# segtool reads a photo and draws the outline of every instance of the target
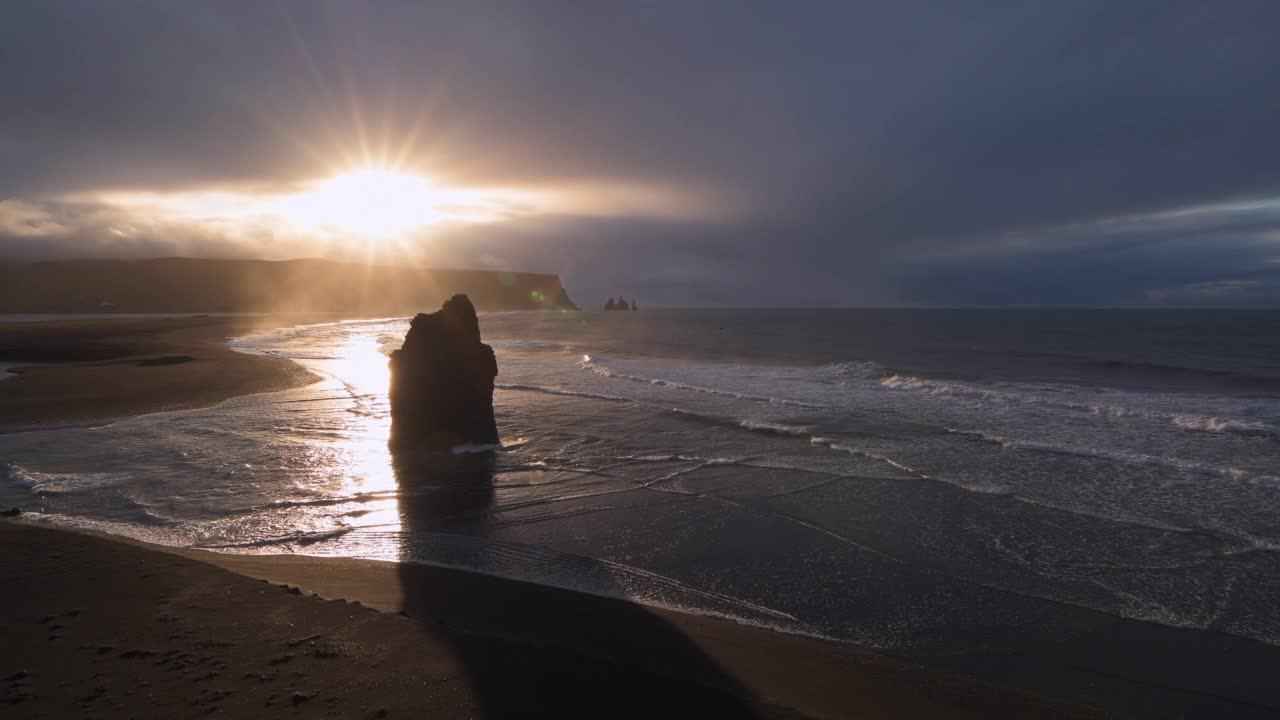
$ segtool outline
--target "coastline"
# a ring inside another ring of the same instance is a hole
[[[228,338],[274,327],[333,319],[329,316],[192,316],[174,318],[61,320],[0,324],[0,361],[26,364],[0,384],[0,431],[16,431],[49,425],[108,421],[141,414],[211,406],[236,396],[289,389],[310,384],[320,378],[290,360],[237,353],[225,345]]]
[[[1104,717],[1103,712],[844,646],[792,637],[720,620],[458,570],[417,565],[303,556],[241,556],[152,546],[101,535],[12,521],[0,522],[0,574],[23,589],[6,598],[7,622],[0,627],[0,671],[10,680],[0,696],[13,717],[72,715],[184,717],[216,712],[242,718],[281,711],[300,716],[399,717],[427,712],[440,717],[556,715],[794,717]]]
[[[1089,605],[1055,599],[1052,594],[1019,592],[1023,588],[965,582],[963,578],[930,572],[926,563],[866,562],[828,584],[830,573],[807,573],[803,583],[776,572],[768,585],[760,584],[759,594],[748,586],[726,595],[768,600],[762,603],[814,622],[813,634],[805,635],[807,624],[781,626],[743,609],[744,617],[731,608],[649,591],[642,584],[634,597],[643,598],[643,606],[721,619],[774,633],[798,635],[820,643],[878,653],[930,670],[1104,708],[1138,717],[1276,717],[1280,706],[1265,669],[1275,661],[1276,645],[1230,630],[1238,620],[1234,599],[1226,598],[1219,615],[1221,627],[1176,625],[1159,615],[1154,619],[1139,606],[1138,611],[1092,608]],[[191,527],[183,518],[184,511],[166,512],[163,506],[169,496],[215,490],[230,497],[251,492],[257,483],[281,478],[274,469],[256,478],[220,476],[208,471],[210,463],[187,465],[181,461],[153,468],[152,458],[163,458],[172,451],[204,448],[214,451],[218,463],[234,458],[251,462],[254,467],[274,468],[287,455],[259,451],[272,446],[259,444],[268,433],[285,432],[284,437],[301,440],[305,445],[349,454],[334,459],[333,468],[362,467],[359,464],[359,447],[370,446],[378,457],[377,470],[388,474],[365,475],[360,468],[353,477],[374,479],[372,489],[398,487],[395,497],[380,497],[375,512],[388,512],[404,526],[384,538],[370,535],[378,549],[375,553],[364,547],[364,532],[338,534],[335,549],[326,547],[332,538],[328,533],[304,533],[304,539],[268,550],[255,541],[274,536],[269,527],[300,527],[291,517],[278,518],[284,523],[268,526],[268,532],[247,537],[255,552],[317,552],[328,556],[358,556],[398,562],[442,560],[447,566],[552,584],[571,592],[633,598],[616,589],[631,586],[610,576],[549,575],[538,569],[557,566],[555,556],[541,557],[538,536],[530,542],[515,537],[517,550],[540,551],[517,557],[516,564],[463,561],[458,565],[434,546],[417,544],[420,528],[432,529],[439,520],[462,508],[476,507],[477,525],[460,528],[462,535],[520,516],[488,516],[486,507],[494,506],[500,513],[520,502],[522,491],[502,490],[502,498],[485,499],[484,494],[403,492],[405,482],[419,484],[414,472],[384,467],[385,428],[378,427],[378,411],[386,409],[376,403],[370,406],[358,402],[365,389],[347,387],[345,392],[325,382],[286,393],[289,398],[330,397],[315,416],[321,422],[303,424],[288,421],[296,406],[273,402],[275,395],[264,394],[218,404],[217,407],[137,416],[128,422],[81,421],[28,428],[37,432],[4,438],[14,452],[2,459],[14,462],[14,484],[0,509],[11,505],[27,508],[32,497],[41,497],[53,504],[38,509],[71,517],[108,518],[93,503],[122,501],[115,506],[145,525],[156,519]],[[250,332],[255,326],[306,324],[326,340],[301,340],[289,332],[283,344],[245,344],[244,349],[276,362],[289,356],[320,374],[360,378],[358,365],[312,365],[308,360],[347,357],[347,348],[355,348],[360,363],[378,362],[377,355],[357,353],[368,349],[370,338],[384,345],[388,339],[386,323],[359,321],[363,343],[353,343],[341,319],[331,315],[228,318],[249,326],[236,332]],[[907,511],[944,509],[934,517],[945,524],[950,508],[962,508],[969,497],[947,483],[886,481],[857,483],[865,513],[853,505],[846,520],[868,530],[882,525],[892,533],[910,533],[925,526],[903,515]],[[197,327],[209,323],[207,318],[152,319],[129,330],[129,325],[107,320],[83,325],[84,336],[69,338],[53,333],[52,348],[91,367],[104,361],[85,358],[105,348],[118,354],[119,348],[112,341],[120,337],[135,345],[169,349],[173,334],[193,322]],[[690,456],[735,457],[751,450],[735,443],[752,437],[735,428],[733,437],[716,438]],[[384,601],[390,595],[378,587],[400,587],[384,581],[359,584],[357,590],[334,589],[335,596],[358,597],[366,604]],[[320,489],[303,477],[301,499],[318,490],[317,497],[358,500],[352,518],[370,514],[361,499],[339,488]],[[696,558],[693,569],[705,568],[712,590],[720,590],[716,583],[736,583],[742,576],[720,572],[719,558]],[[186,373],[196,362],[145,364],[141,361],[168,355],[134,354],[135,372],[164,370]],[[521,428],[516,437],[528,435],[528,420],[536,421],[557,410],[537,400],[524,410],[524,425],[510,421],[508,429]],[[89,505],[80,507],[74,501],[76,490],[59,495],[61,481],[84,475],[90,491],[79,494]],[[133,522],[115,528],[112,523],[88,523],[107,533],[120,532],[146,539],[162,538],[166,533],[137,532]],[[499,336],[527,332],[528,313],[502,318]],[[501,614],[479,615],[470,601],[460,616],[485,618],[484,628],[503,628]],[[122,475],[129,487],[98,493],[92,489],[99,479]],[[738,469],[719,469],[734,482],[751,482],[753,470],[748,463]],[[875,500],[876,488],[892,486],[898,509]],[[557,536],[593,530],[574,518],[562,524]],[[590,547],[561,559],[576,568],[576,559],[590,564],[596,556]],[[234,547],[234,543],[157,539],[183,547],[198,542],[203,548]],[[331,571],[304,576],[308,588],[323,589],[316,577],[328,581],[339,574]],[[597,415],[579,413],[559,417],[594,428]],[[505,460],[539,459],[538,452],[526,453],[521,442]],[[631,530],[630,518],[600,526],[606,532]],[[308,566],[357,568],[328,560],[299,560]],[[1241,556],[1265,569],[1268,553],[1246,553]],[[1017,534],[1020,515],[1008,516],[1001,527]],[[190,437],[226,437],[216,444],[188,442]],[[522,408],[518,399],[507,396],[503,407],[509,412]],[[1051,456],[1025,467],[1052,470]],[[784,555],[791,543],[785,534],[775,544]],[[221,349],[229,350],[217,332],[208,340]],[[32,494],[24,486],[35,490],[47,484],[53,495]],[[282,568],[274,564],[268,570],[285,582]],[[87,432],[38,432],[79,427]],[[901,625],[883,623],[902,616],[907,622]],[[183,399],[173,390],[164,402]],[[372,409],[370,426],[359,419]],[[524,602],[522,592],[510,595],[515,602]],[[646,552],[649,546],[634,544],[635,551]],[[828,569],[842,574],[846,569],[840,565]],[[556,423],[572,432],[573,423]],[[41,515],[28,516],[40,526]],[[599,412],[597,408],[583,407],[585,413]],[[50,525],[62,526],[54,514]],[[141,515],[130,504],[140,502]],[[336,517],[339,528],[348,522]],[[564,637],[572,636],[567,630],[558,631]],[[243,558],[216,554],[210,557]],[[71,462],[58,462],[64,454]]]
[[[785,635],[724,620],[641,606],[635,603],[457,570],[413,564],[302,556],[237,555],[147,545],[130,539],[21,521],[0,522],[0,574],[24,590],[6,600],[9,621],[0,627],[0,673],[11,680],[2,697],[19,717],[83,713],[187,716],[213,711],[251,717],[275,709],[301,715],[400,716],[425,709],[444,717],[545,714],[682,715],[761,717],[917,717],[921,715],[1099,717],[1101,712],[839,644]],[[9,360],[58,364],[30,366],[0,387],[0,429],[82,423],[212,405],[235,396],[307,385],[317,378],[290,360],[237,353],[224,345],[227,337],[272,327],[334,319],[295,317],[197,317],[43,322],[0,326],[0,355]]]

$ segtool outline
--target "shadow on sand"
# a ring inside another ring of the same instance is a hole
[[[400,572],[406,610],[428,632],[444,638],[463,665],[475,699],[484,717],[762,717],[762,708],[747,689],[728,674],[675,626],[641,605],[463,571],[427,573],[405,561]],[[492,534],[494,460],[491,455],[415,455],[399,451],[393,459],[399,489],[402,529],[409,538],[460,534],[483,538]]]

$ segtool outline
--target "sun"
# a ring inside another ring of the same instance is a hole
[[[302,192],[283,199],[278,212],[294,224],[305,229],[337,231],[378,239],[393,237],[432,223],[443,217],[438,206],[448,201],[449,192],[423,177],[376,169],[363,169],[337,175],[311,184]]]

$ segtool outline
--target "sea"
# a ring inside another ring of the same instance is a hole
[[[402,343],[409,318],[368,319],[281,328],[231,340],[235,351],[293,359],[322,378],[306,388],[235,398],[212,408],[146,415],[95,427],[56,428],[0,435],[0,505],[22,507],[34,521],[99,530],[160,544],[241,553],[293,553],[435,564],[632,600],[903,656],[1141,715],[1280,712],[1271,676],[1280,654],[1280,312],[1212,310],[657,310],[636,312],[483,313],[481,331],[498,356],[495,407],[503,445],[393,457],[388,448],[387,354]]]

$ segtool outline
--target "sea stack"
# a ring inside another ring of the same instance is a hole
[[[486,445],[499,443],[492,400],[497,367],[493,349],[482,342],[475,308],[466,295],[458,294],[446,301],[440,310],[430,314],[420,313],[413,320],[402,347],[391,354],[390,365],[391,446],[396,449],[421,448],[444,450],[467,444]]]

